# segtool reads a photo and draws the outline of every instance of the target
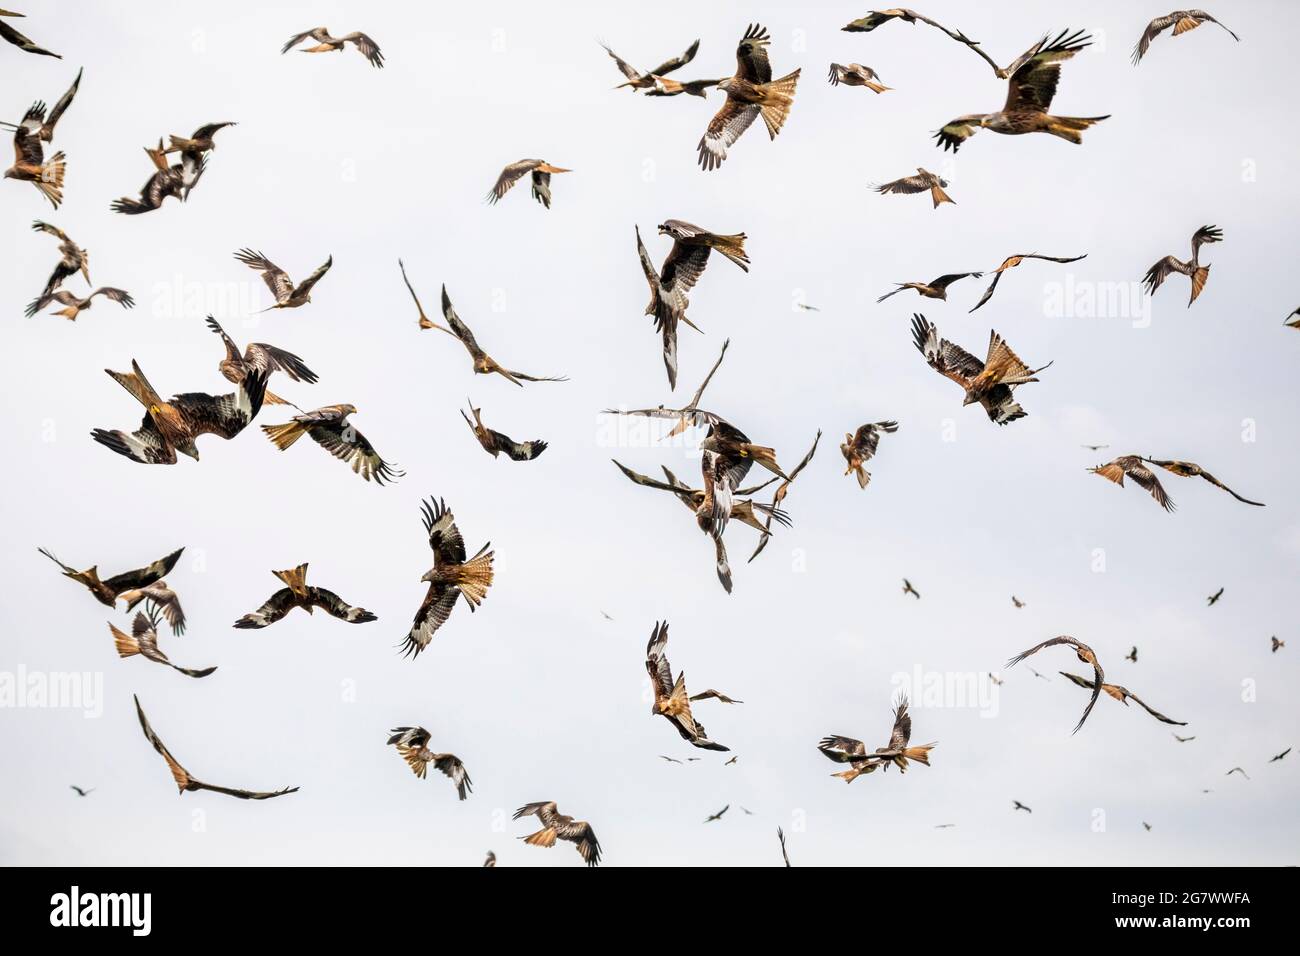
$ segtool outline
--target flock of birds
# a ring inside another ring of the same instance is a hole
[[[211,315],[206,323],[224,347],[217,371],[235,387],[231,393],[183,392],[165,400],[134,360],[129,371],[107,371],[145,410],[138,429],[95,428],[92,439],[135,463],[175,464],[178,453],[199,460],[199,437],[237,438],[267,405],[285,405],[299,412],[283,423],[260,425],[267,438],[283,452],[306,436],[365,480],[382,486],[404,476],[351,422],[357,407],[342,402],[306,411],[267,388],[274,373],[303,386],[319,378],[299,356],[264,342],[240,348]],[[631,482],[676,496],[713,547],[716,576],[729,593],[734,583],[723,534],[733,520],[759,533],[750,561],[758,557],[777,528],[791,525],[784,499],[817,451],[821,430],[795,468],[782,467],[775,448],[755,442],[735,423],[700,406],[705,391],[726,355],[728,342],[687,404],[605,412],[673,421],[672,435],[702,429],[700,487],[693,487],[664,466],[662,481],[613,462]],[[754,23],[740,37],[733,76],[681,82],[668,76],[694,61],[700,42],[645,73],[604,47],[625,79],[619,86],[647,96],[724,96],[696,147],[701,170],[716,171],[756,119],[775,141],[794,107],[800,69],[774,79],[767,29]],[[941,125],[935,145],[956,152],[981,128],[1005,135],[1045,133],[1075,144],[1106,116],[1073,117],[1050,114],[1062,65],[1092,43],[1083,30],[1042,37],[1006,67],[999,66],[976,41],[910,9],[873,11],[842,29],[868,33],[892,22],[929,25],[978,54],[1008,86],[1006,102],[998,112],[964,114]],[[672,244],[658,266],[635,227],[636,248],[651,295],[644,314],[653,318],[670,389],[677,384],[679,326],[698,328],[688,316],[689,297],[715,251],[745,273],[751,269],[743,232],[717,233],[682,220],[666,219],[656,230]],[[103,605],[135,612],[128,632],[108,624],[119,657],[139,657],[200,680],[218,669],[180,667],[160,648],[160,631],[182,634],[187,624],[179,595],[166,583],[183,548],[141,568],[101,578],[96,564],[81,571],[40,550]],[[487,542],[471,556],[449,506],[431,496],[420,509],[433,563],[421,580],[429,585],[401,648],[412,659],[426,650],[461,598],[474,612],[492,587],[494,553]],[[1051,362],[1031,368],[995,330],[982,360],[946,338],[918,312],[911,322],[915,346],[931,369],[961,387],[964,405],[979,404],[991,421],[1002,427],[1026,416],[1015,389],[1038,381]],[[168,197],[184,203],[207,170],[217,134],[235,123],[205,123],[188,136],[170,136],[144,148],[153,169],[137,198],[123,197],[110,208],[134,216],[159,209]],[[30,183],[57,210],[62,202],[68,158],[44,152],[82,83],[80,73],[50,111],[38,99],[12,127],[16,160],[4,178]],[[691,706],[710,699],[726,706],[744,703],[712,688],[693,696],[667,659],[668,623],[660,622],[652,630],[644,658],[653,690],[653,709],[696,749],[726,752],[706,731]],[[833,775],[850,783],[864,774],[929,764],[935,742],[912,746],[909,702],[897,696],[888,741],[874,750],[852,736],[828,735],[816,746],[828,759],[847,767]],[[308,563],[273,573],[283,586],[232,625],[240,629],[268,628],[297,608],[356,624],[374,623],[376,615],[307,580]],[[128,291],[107,285],[78,296],[64,285],[80,275],[90,289],[88,254],[60,227],[38,220],[32,229],[57,240],[60,258],[26,313],[31,317],[58,303],[56,315],[75,321],[99,295],[128,309],[134,304]],[[441,324],[427,315],[400,259],[399,272],[414,304],[419,329],[445,332],[467,349],[475,375],[498,375],[515,385],[566,382],[565,376],[538,376],[504,366],[486,352],[441,287]],[[1121,486],[1130,478],[1168,512],[1175,508],[1152,467],[1183,477],[1200,477],[1244,503],[1256,506],[1193,462],[1123,454],[1089,470]],[[1182,727],[1119,684],[1108,683],[1097,652],[1076,638],[1058,635],[1010,658],[1008,668],[1050,647],[1067,646],[1092,670],[1091,678],[1061,671],[1069,682],[1091,692],[1075,732],[1079,731],[1103,692],[1126,706],[1131,700],[1160,722]],[[431,750],[435,735],[421,726],[395,727],[386,741],[422,780],[431,767],[449,778],[462,801],[473,791],[468,771],[456,754]],[[558,839],[574,844],[586,865],[597,866],[602,850],[591,824],[561,813],[553,800],[522,805],[513,817],[536,816],[542,829],[519,838],[531,846],[552,847]],[[310,306],[313,292],[333,266],[332,256],[299,283],[262,252],[245,247],[234,258],[262,276],[274,300],[269,310]],[[1209,224],[1192,235],[1190,260],[1167,256],[1150,267],[1143,282],[1152,294],[1175,272],[1190,278],[1190,307],[1206,286],[1210,267],[1200,261],[1203,246],[1223,241],[1223,231]],[[180,792],[206,790],[252,801],[282,797],[298,788],[258,791],[212,785],[192,776],[163,743],[135,698],[141,731],[169,768]],[[865,490],[882,437],[898,431],[898,421],[884,420],[857,426],[840,446],[847,470]],[[534,200],[550,209],[552,176],[572,171],[540,159],[524,159],[505,166],[486,198],[496,204],[527,174]],[[321,26],[290,37],[281,52],[341,52],[353,47],[376,69],[385,65],[376,41],[360,31],[337,37]],[[490,455],[528,462],[547,450],[545,440],[517,441],[483,424],[482,410],[471,402],[462,415],[480,446]],[[930,194],[934,208],[953,203],[946,180],[921,167],[916,173],[875,187],[882,195]],[[1215,19],[1202,10],[1186,10],[1151,20],[1134,49],[1135,65],[1165,29],[1178,36]],[[896,284],[879,302],[906,291],[943,303],[954,283],[986,274],[970,270]],[[885,93],[891,90],[868,65],[831,63],[828,83]],[[1030,260],[1064,265],[1085,257],[1020,253],[1005,257],[970,313],[989,302],[1004,274]],[[17,31],[9,21],[23,15],[0,10],[0,37],[27,53],[58,57]],[[904,578],[903,593],[920,601],[920,592]],[[745,484],[755,463],[767,476]],[[778,831],[784,863],[790,865],[783,832]],[[1286,322],[1300,329],[1300,308]],[[756,497],[775,483],[769,501]],[[705,820],[720,820],[730,804]],[[1286,645],[1273,637],[1272,652]]]

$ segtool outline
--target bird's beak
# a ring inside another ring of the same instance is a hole
[[[971,404],[976,400],[972,397],[968,395],[963,399],[963,407]]]
[[[422,575],[420,579],[420,583],[427,583],[431,581],[432,570]]]

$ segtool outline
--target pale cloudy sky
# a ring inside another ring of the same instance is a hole
[[[0,50],[0,113],[9,120],[86,74],[55,141],[69,155],[65,205],[55,214],[27,184],[4,182],[5,422],[11,457],[1,561],[7,582],[0,675],[102,674],[102,717],[67,708],[0,708],[0,861],[22,864],[370,863],[476,865],[490,848],[504,865],[581,865],[573,850],[523,847],[513,808],[547,798],[594,825],[609,864],[777,865],[776,826],[785,827],[795,864],[1295,863],[1298,758],[1267,764],[1297,737],[1295,587],[1300,554],[1294,385],[1299,335],[1281,324],[1296,302],[1295,61],[1287,44],[1300,19],[1291,3],[1239,2],[1215,7],[1242,42],[1213,26],[1159,40],[1136,70],[1128,52],[1158,5],[931,2],[922,12],[964,30],[1004,64],[1044,33],[1085,26],[1097,42],[1064,67],[1055,113],[1110,117],[1075,146],[1047,136],[975,135],[954,160],[929,138],[950,117],[1000,107],[1006,88],[975,55],[927,27],[891,23],[870,36],[840,31],[865,5],[659,3],[652,18],[604,3],[463,5],[51,3],[30,6],[21,28],[63,61]],[[376,489],[308,442],[280,455],[255,429],[169,468],[134,465],[89,440],[91,427],[136,427],[140,407],[101,371],[138,360],[160,391],[224,390],[208,310],[237,338],[288,347],[320,374],[318,385],[273,384],[303,407],[353,402],[358,426],[407,477]],[[598,410],[686,400],[728,336],[733,346],[704,403],[794,463],[821,427],[822,448],[786,501],[795,524],[749,565],[750,529],[729,529],[736,592],[717,586],[710,545],[677,501],[628,483],[607,459],[696,478],[691,448],[617,430]],[[1083,667],[1060,648],[1013,669],[983,706],[948,695],[914,703],[914,741],[939,740],[932,766],[840,783],[814,745],[829,732],[885,743],[895,674],[961,682],[1060,632],[1091,643],[1114,679],[1187,725],[1187,745],[1141,711],[1102,697],[1083,731],[1070,735],[1087,695],[1055,674]],[[752,128],[717,173],[697,169],[694,147],[721,97],[651,100],[628,93],[598,40],[646,68],[702,39],[682,78],[729,75],[736,43],[751,20],[770,28],[774,71],[804,70],[791,117],[776,143]],[[193,624],[163,647],[181,665],[221,667],[201,682],[114,652],[106,620],[125,625],[35,552],[115,573],[184,546],[172,577]],[[676,396],[667,390],[632,234],[638,224],[656,261],[670,248],[652,227],[673,217],[749,236],[750,274],[715,260],[694,292]],[[446,497],[472,550],[491,539],[498,579],[478,614],[459,607],[420,660],[397,656],[431,563],[417,509],[426,495]],[[1031,364],[1056,363],[1018,394],[1030,417],[1000,430],[921,360],[907,327],[915,309],[977,354],[996,327]],[[642,650],[655,620],[668,619],[672,665],[746,703],[699,706],[710,733],[741,758],[665,763],[697,754],[649,712]],[[107,208],[149,175],[143,145],[211,121],[232,119],[191,202],[128,220]],[[59,224],[91,252],[92,278],[136,295],[130,313],[102,299],[76,323],[21,315],[56,259],[54,242],[28,229],[35,217]],[[1206,291],[1190,311],[1179,275],[1147,303],[1095,315],[1088,297],[1132,282],[1207,222],[1224,229]],[[464,350],[441,333],[419,332],[396,265],[401,256],[428,307],[444,282],[481,343],[504,364],[572,381],[525,388],[472,376]],[[263,632],[229,628],[279,586],[268,571],[308,561],[312,580],[379,614],[364,627],[297,613]],[[1247,508],[1202,481],[1166,477],[1177,514],[1083,471],[1114,453],[1196,460],[1266,509]],[[446,779],[416,780],[383,740],[397,724],[423,724],[470,768],[475,794],[460,804]],[[1007,275],[989,305],[969,316],[984,282],[959,282],[946,304],[903,295],[875,304],[892,283],[996,266],[1006,255],[1089,255],[1072,267],[1032,262]],[[133,692],[174,754],[202,780],[301,792],[263,805],[176,790],[135,723]],[[232,252],[260,248],[297,278],[335,256],[309,307],[254,317],[269,295]],[[530,155],[564,166],[548,213],[519,187],[494,208],[481,200],[502,165]],[[279,55],[284,39],[319,23],[373,35],[388,60],[379,72],[352,50],[335,56]],[[552,444],[536,463],[495,462],[478,448],[456,411],[470,395],[494,428]],[[899,420],[882,443],[868,491],[845,476],[836,444],[862,421]],[[920,166],[948,177],[955,207],[869,191]],[[894,90],[883,95],[825,83],[829,62],[870,64]],[[900,594],[905,574],[924,599]]]

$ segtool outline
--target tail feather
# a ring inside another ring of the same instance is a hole
[[[863,466],[859,464],[854,469],[860,488],[865,489],[868,485],[871,479],[871,473],[865,470]]]
[[[1076,144],[1080,144],[1082,140],[1081,133],[1102,120],[1109,118],[1109,115],[1096,117],[1072,117],[1050,116],[1047,132]]]
[[[37,186],[56,209],[62,201],[62,188],[66,169],[65,154],[59,151],[40,167],[40,173],[36,182]]]
[[[461,566],[458,583],[459,590],[464,596],[472,609],[476,608],[485,598],[487,590],[493,582],[493,563],[494,552],[486,551],[486,544],[483,550]]]
[[[1210,270],[1210,266],[1198,266],[1194,271],[1191,277],[1191,293],[1188,305],[1190,306],[1198,297],[1203,289],[1208,279],[1208,274]]]
[[[716,235],[711,243],[711,247],[715,249],[745,271],[748,272],[749,259],[744,248],[744,243],[747,237],[745,233],[730,235]]]
[[[261,425],[262,429],[270,440],[282,451],[290,447],[306,432],[306,428],[303,424],[296,421],[292,421],[281,425]]]
[[[136,639],[120,630],[110,623],[110,630],[113,636],[116,650],[120,658],[127,658],[141,653]]]
[[[556,831],[552,828],[546,828],[522,838],[525,843],[529,845],[544,847],[548,848],[554,846],[557,836]]]
[[[934,208],[936,208],[943,203],[947,203],[956,204],[939,185],[936,184],[931,187],[931,192]]]
[[[768,99],[760,106],[760,111],[771,139],[775,139],[787,118],[791,107],[800,71],[796,70],[790,74],[765,85]]]
[[[937,744],[935,741],[927,744],[906,748],[902,756],[907,760],[914,760],[923,764],[929,767],[929,753]]]

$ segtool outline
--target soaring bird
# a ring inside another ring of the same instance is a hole
[[[677,331],[679,320],[700,331],[686,315],[689,292],[698,281],[706,266],[712,249],[716,249],[747,273],[749,260],[744,250],[745,234],[719,235],[683,221],[670,219],[658,225],[658,233],[673,238],[673,245],[659,270],[655,269],[639,233],[639,227],[635,227],[638,255],[652,295],[644,313],[654,317],[656,330],[662,337],[664,362],[671,388],[675,389],[677,373]]]
[[[1225,775],[1231,775],[1234,773],[1240,773],[1246,780],[1250,780],[1248,774],[1240,767],[1234,767],[1228,771]]]
[[[703,98],[707,96],[708,90],[717,86],[726,78],[710,79],[700,79],[683,82],[656,75],[651,77],[653,85],[644,90],[644,95],[652,97],[667,97],[679,95],[683,93]]]
[[[174,135],[169,136],[171,145],[164,150],[165,153],[190,151],[200,153],[215,150],[214,136],[219,130],[238,124],[229,121],[206,124],[195,130],[191,137],[181,137]]]
[[[178,594],[168,586],[165,580],[161,580],[123,591],[118,596],[118,600],[125,602],[127,612],[131,611],[142,602],[146,602],[146,607],[162,615],[170,626],[174,635],[179,636],[184,633],[186,626],[186,617]]]
[[[94,429],[91,434],[94,439],[117,453],[139,463],[156,464],[175,464],[177,451],[199,461],[196,439],[203,435],[214,434],[228,440],[239,434],[261,409],[267,376],[262,372],[253,372],[246,376],[233,393],[217,396],[201,393],[181,393],[165,403],[145,377],[138,364],[133,359],[131,373],[106,372],[147,409],[139,429],[131,433],[116,430]]]
[[[882,93],[891,89],[883,84],[875,70],[862,64],[852,63],[845,65],[831,62],[829,70],[828,81],[831,85],[843,85],[868,88],[877,94]]]
[[[1031,253],[1029,254],[1016,254],[1006,258],[1003,262],[993,273],[993,279],[979,301],[969,312],[974,312],[987,302],[992,296],[1003,273],[1019,265],[1026,259],[1033,259],[1063,263],[1071,263],[1085,258],[1087,254],[1071,257],[1055,257]]]
[[[348,419],[358,411],[352,404],[336,404],[295,415],[292,420],[280,425],[263,425],[262,429],[281,452],[288,448],[305,434],[335,457],[349,464],[353,471],[368,481],[373,479],[379,487],[406,474],[392,463],[385,461],[366,438]]]
[[[311,292],[314,287],[332,266],[332,255],[306,279],[295,286],[286,272],[268,259],[262,253],[246,248],[235,253],[235,258],[260,274],[277,302],[264,311],[275,309],[297,308],[311,301]]]
[[[731,805],[727,804],[720,810],[707,816],[703,822],[705,823],[714,822],[720,820],[727,811]]]
[[[898,429],[898,423],[892,420],[860,425],[854,433],[845,435],[845,441],[841,444],[840,449],[847,464],[845,475],[855,472],[860,488],[865,489],[870,482],[871,476],[862,466],[875,455],[882,433],[895,433]]]
[[[1153,709],[1126,688],[1119,685],[1104,683],[1100,689],[1126,706],[1130,699],[1135,702],[1155,718],[1163,723],[1180,726],[1186,726],[1186,722],[1174,720]],[[1089,689],[1093,688],[1093,682],[1081,676],[1061,671],[1060,674],[1078,686]]]
[[[887,183],[872,185],[876,192],[883,194],[914,194],[929,191],[935,209],[943,203],[956,204],[943,189],[949,185],[947,181],[919,166],[916,175],[905,177]],[[947,279],[945,286],[959,277],[941,277]],[[946,295],[929,297],[946,298]],[[934,288],[933,284],[926,288]],[[925,291],[921,295],[928,295]],[[936,284],[941,280],[936,280]]]
[[[70,785],[70,788],[74,790],[81,797],[86,797],[97,788],[84,789],[76,785]]]
[[[71,85],[55,104],[46,119],[44,115],[45,105],[43,101],[38,101],[29,112],[28,116],[32,121],[31,130],[41,142],[52,142],[58,121],[71,104],[78,90],[83,71],[80,70]],[[42,115],[38,117],[32,115],[34,110],[39,110]],[[1,125],[13,127],[12,123],[5,123]],[[0,19],[0,28],[4,22]]]
[[[432,735],[424,727],[399,727],[393,729],[387,743],[396,747],[399,754],[418,778],[425,779],[430,764],[452,780],[456,787],[460,800],[464,801],[472,790],[472,783],[463,763],[456,755],[448,753],[434,753],[427,748]]]
[[[1224,592],[1225,588],[1221,587],[1216,592],[1207,598],[1207,606],[1212,606],[1220,600]]]
[[[1135,663],[1138,661],[1138,648],[1133,645],[1130,651],[1125,657],[1125,660]]]
[[[74,322],[81,312],[90,310],[95,297],[101,295],[127,309],[132,308],[135,304],[132,296],[124,290],[113,287],[100,287],[83,297],[62,289],[40,296],[26,307],[29,318],[55,301],[65,307],[49,314],[63,317]]]
[[[435,501],[432,497],[422,504],[422,517],[429,544],[434,556],[434,566],[419,579],[429,584],[426,595],[415,615],[413,624],[403,644],[404,654],[416,657],[428,646],[437,630],[448,618],[459,596],[464,595],[472,613],[484,599],[493,581],[493,553],[488,542],[471,558],[467,558],[467,550],[452,513],[442,500]]]
[[[1132,52],[1132,63],[1138,65],[1147,52],[1152,41],[1171,26],[1175,27],[1171,36],[1178,36],[1196,28],[1204,22],[1209,22],[1217,24],[1230,34],[1239,43],[1239,36],[1204,10],[1193,9],[1174,11],[1167,15],[1155,18],[1147,25]]]
[[[110,623],[110,631],[114,639],[116,650],[121,659],[139,655],[150,661],[165,665],[191,678],[202,678],[208,676],[217,670],[216,666],[200,669],[193,669],[181,667],[171,662],[167,656],[158,646],[157,628],[160,620],[155,611],[148,616],[143,612],[137,612],[132,625],[132,633],[128,635]]]
[[[1285,646],[1286,642],[1280,640],[1275,636],[1271,636],[1271,652],[1276,653],[1278,649]]]
[[[1038,381],[1037,374],[1050,366],[1051,362],[1036,369],[1029,369],[1019,358],[996,331],[991,331],[986,359],[982,362],[960,347],[939,337],[937,329],[921,314],[914,314],[913,327],[915,345],[932,369],[965,389],[964,405],[979,403],[991,421],[1003,425],[1028,415],[1014,398],[1013,389],[1020,385]]]
[[[908,579],[904,578],[902,591],[905,596],[909,594],[919,600],[921,596]]]
[[[698,50],[700,41],[696,39],[683,53],[667,60],[648,72],[642,73],[628,63],[616,54],[605,44],[600,44],[613,60],[626,81],[618,85],[614,89],[629,88],[633,90],[649,91],[655,88],[656,81],[690,63],[694,58]]]
[[[958,280],[968,277],[980,278],[983,273],[979,272],[968,272],[955,274],[946,274],[927,283],[923,282],[917,282],[895,283],[896,288],[877,299],[878,304],[906,289],[916,290],[923,297],[947,301],[947,287]]]
[[[287,586],[275,592],[257,611],[246,614],[234,623],[234,627],[240,629],[258,629],[266,627],[282,619],[294,608],[301,608],[312,614],[317,606],[332,616],[351,624],[369,623],[377,620],[377,616],[363,608],[349,605],[335,593],[324,588],[305,585],[308,562],[291,569],[270,572]]]
[[[1021,810],[1032,814],[1032,809],[1017,800],[1013,800],[1013,812]]]
[[[48,50],[38,45],[8,24],[4,19],[0,19],[0,38],[27,53],[52,57],[62,59],[61,55]],[[4,10],[0,10],[0,18],[23,18],[24,14]]]
[[[530,375],[501,366],[479,346],[472,332],[456,313],[452,305],[444,283],[442,290],[442,308],[447,327],[441,326],[426,319],[421,311],[421,327],[440,330],[458,339],[470,354],[473,364],[473,369],[476,374],[500,374],[509,381],[521,387],[524,381],[533,382],[559,382],[568,380],[566,376],[550,377],[540,377]]]
[[[559,813],[557,804],[553,801],[526,804],[514,813],[513,820],[528,815],[536,815],[544,828],[521,839],[529,845],[551,848],[557,839],[573,843],[587,865],[593,867],[598,865],[601,853],[601,847],[589,822],[575,820],[570,816]]]
[[[690,696],[689,700],[693,701],[697,701],[709,699],[715,699],[724,704],[743,704],[744,702],[740,700],[734,699],[714,689],[710,688],[703,692]],[[733,758],[728,763],[732,762],[737,758]]]
[[[800,73],[799,69],[774,81],[767,48],[771,40],[765,28],[755,24],[748,27],[737,48],[737,69],[735,74],[719,83],[718,88],[726,93],[725,103],[709,124],[697,147],[699,164],[706,171],[720,167],[729,149],[761,113],[771,140],[776,138],[790,111]]]
[[[1194,736],[1186,737],[1182,737],[1175,733],[1172,734],[1179,743],[1189,742],[1197,738]]]
[[[52,137],[44,135],[48,129],[52,135],[53,116],[47,122],[45,103],[37,101],[27,112],[20,124],[6,124],[13,126],[15,159],[13,165],[5,171],[4,178],[30,182],[49,200],[54,208],[58,208],[63,199],[62,188],[66,169],[65,154],[59,151],[46,161],[42,141]]]
[[[176,198],[182,202],[186,201],[206,170],[207,158],[201,153],[193,151],[182,151],[180,163],[168,165],[161,140],[156,148],[144,148],[153,163],[155,170],[140,190],[138,199],[123,197],[113,202],[110,208],[115,212],[127,215],[139,215],[159,209],[167,198]]]
[[[1149,492],[1156,502],[1169,513],[1175,510],[1175,505],[1160,483],[1157,477],[1140,456],[1127,455],[1118,457],[1107,463],[1087,469],[1092,473],[1097,474],[1123,487],[1125,477],[1130,478],[1141,487]]]
[[[870,11],[867,16],[854,20],[841,29],[845,32],[870,32],[893,20],[913,24],[920,22],[940,30],[952,39],[966,46],[983,59],[993,70],[997,78],[1005,80],[1012,76],[1026,61],[1042,47],[1046,37],[1006,67],[1001,67],[984,51],[979,42],[969,38],[962,31],[949,29],[936,21],[913,10],[905,8],[892,8],[884,11]]]
[[[1093,693],[1079,721],[1071,733],[1076,733],[1083,725],[1096,702],[1103,687],[1104,674],[1095,652],[1087,645],[1069,636],[1059,636],[1043,642],[1011,658],[1005,665],[1009,668],[1041,650],[1051,646],[1064,644],[1073,647],[1079,660],[1093,666],[1095,678],[1092,685]]]
[[[817,748],[832,761],[850,764],[850,769],[831,775],[852,783],[859,775],[873,773],[878,767],[887,770],[891,763],[899,768],[900,773],[905,773],[910,761],[915,760],[929,767],[929,753],[938,743],[933,742],[913,747],[908,746],[911,734],[911,718],[908,712],[908,700],[906,695],[900,695],[893,713],[894,719],[890,739],[886,746],[878,748],[872,753],[868,753],[862,741],[844,736],[832,735],[822,739]]]
[[[1282,760],[1290,753],[1293,748],[1289,747],[1280,753],[1273,756],[1268,762],[1277,762]]]
[[[786,842],[782,828],[778,827],[778,837],[780,844],[785,867],[790,867],[791,865],[786,848]]]
[[[250,343],[243,353],[212,315],[208,315],[206,323],[210,330],[221,338],[226,350],[226,356],[219,364],[218,368],[224,378],[238,386],[252,371],[263,372],[269,377],[274,370],[282,372],[295,382],[302,381],[313,385],[319,377],[295,354],[264,343]],[[293,404],[266,389],[263,399],[265,404]]]
[[[53,269],[40,296],[27,307],[26,312],[27,317],[33,316],[50,300],[51,294],[57,290],[65,280],[80,272],[88,286],[91,282],[88,271],[88,253],[59,228],[41,221],[35,221],[32,226],[33,230],[55,236],[59,241],[60,260]]]
[[[569,172],[573,170],[552,165],[541,159],[522,159],[504,167],[486,198],[489,204],[496,204],[524,174],[531,173],[531,190],[533,198],[549,209],[551,205],[550,179],[552,174]]]
[[[1096,451],[1109,448],[1109,444],[1083,444],[1079,447],[1082,447],[1092,451]]]
[[[1223,238],[1223,231],[1214,225],[1206,225],[1201,227],[1194,233],[1191,241],[1192,253],[1191,259],[1187,261],[1180,260],[1171,255],[1167,255],[1148,269],[1143,279],[1148,295],[1153,295],[1169,275],[1176,273],[1188,276],[1191,282],[1191,289],[1188,307],[1197,299],[1207,282],[1210,266],[1201,266],[1199,262],[1199,252],[1202,245],[1220,242]]]
[[[317,27],[291,37],[281,49],[282,55],[309,38],[316,41],[316,45],[301,50],[306,53],[319,53],[345,50],[346,43],[352,43],[367,60],[376,68],[384,68],[384,58],[379,46],[367,34],[360,32],[353,32],[337,38],[330,35],[327,27]]]
[[[665,654],[668,632],[668,622],[656,622],[646,649],[646,666],[654,693],[651,714],[663,716],[673,725],[682,738],[698,748],[717,751],[729,751],[728,747],[710,740],[702,724],[694,719],[690,705],[690,697],[686,688],[684,671],[679,673],[674,681],[670,664]]]
[[[539,456],[548,447],[548,443],[542,440],[534,440],[523,442],[517,442],[500,432],[490,429],[483,425],[481,418],[481,409],[473,406],[472,402],[467,399],[473,419],[462,410],[462,415],[482,447],[495,458],[504,451],[510,459],[517,461],[531,460]]]
[[[110,577],[104,580],[100,580],[97,564],[84,571],[78,571],[62,562],[45,548],[38,548],[39,552],[60,566],[65,576],[85,586],[100,603],[113,608],[122,593],[147,586],[159,581],[172,571],[185,548],[182,547],[145,567],[124,572]]]
[[[945,124],[935,135],[938,145],[956,152],[965,140],[982,128],[1010,136],[1042,131],[1076,144],[1082,143],[1082,132],[1109,116],[1083,117],[1054,116],[1048,113],[1058,85],[1061,63],[1091,44],[1091,38],[1082,31],[1063,31],[1049,43],[1046,35],[1025,53],[1010,76],[1007,98],[1001,110],[993,113],[963,115]]]
[[[194,778],[171,754],[152,728],[144,712],[137,696],[134,697],[139,721],[145,737],[166,762],[180,793],[205,790],[223,794],[241,799],[264,800],[296,792],[299,787],[292,787],[270,792],[259,792],[222,787],[205,783]]]
[[[1195,477],[1199,476],[1211,484],[1225,491],[1239,501],[1251,505],[1263,507],[1263,503],[1244,498],[1224,484],[1197,464],[1190,462],[1175,460],[1161,460],[1148,457],[1144,457],[1144,461],[1162,468],[1181,477]]]

